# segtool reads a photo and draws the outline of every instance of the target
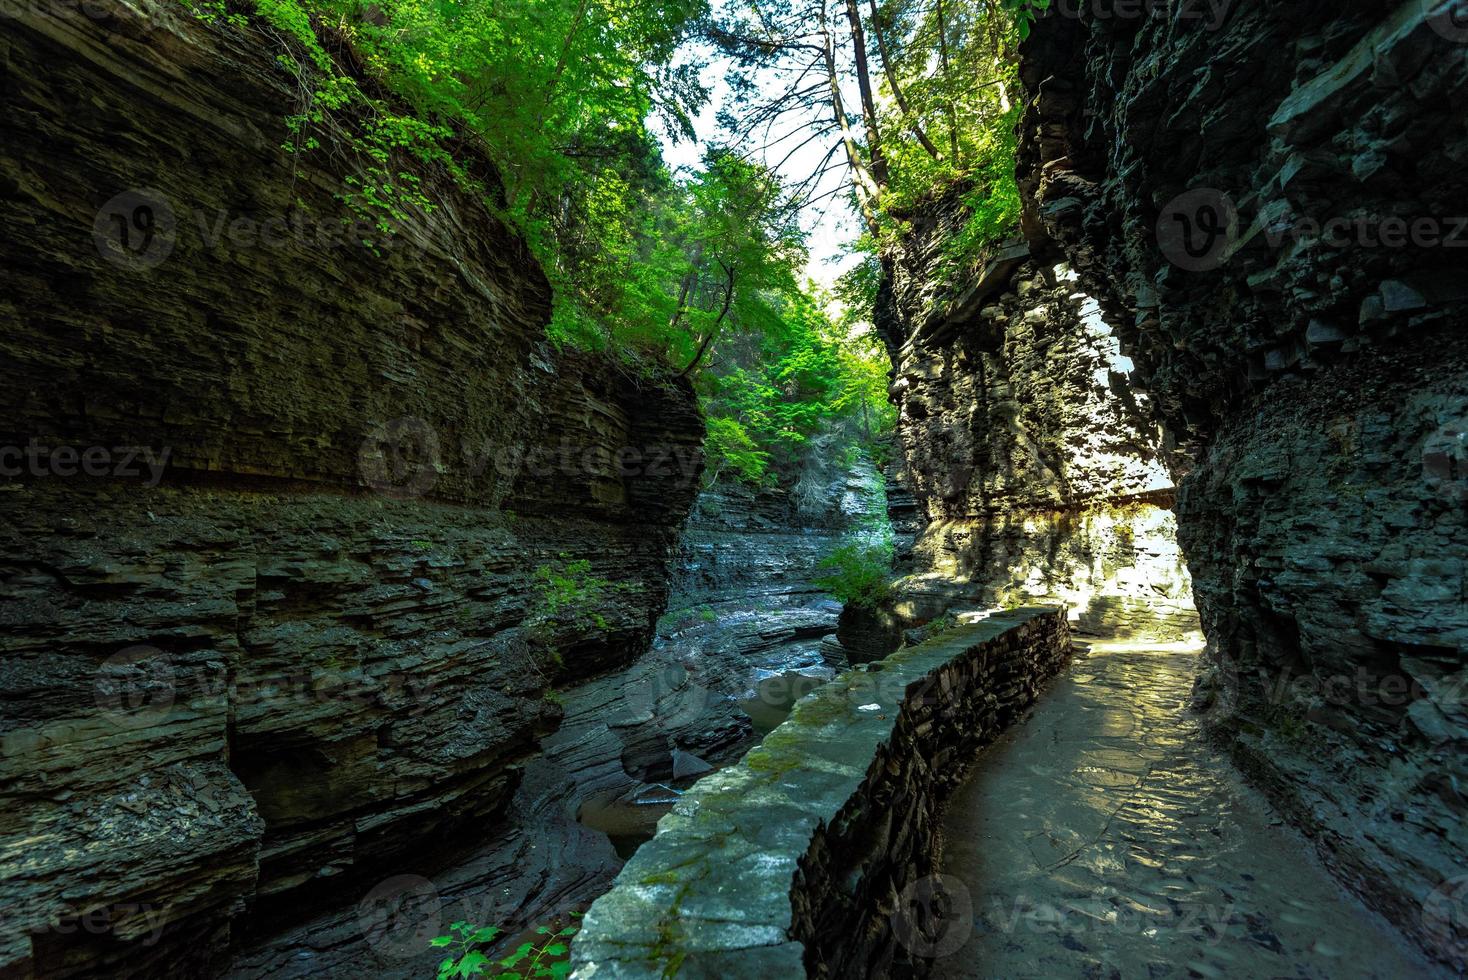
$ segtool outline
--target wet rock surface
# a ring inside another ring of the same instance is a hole
[[[1389,978],[1443,976],[1327,873],[1284,821],[1200,735],[1200,718],[1189,706],[1199,647],[1143,641],[1102,641],[1085,648],[1027,719],[983,755],[944,815],[941,874],[929,891],[948,896],[947,913],[928,925],[921,952],[934,958],[932,976],[945,978],[1208,977]]]
[[[575,977],[687,977],[886,976],[907,957],[888,917],[901,891],[932,870],[935,823],[942,802],[979,746],[991,740],[1026,708],[1069,657],[1069,634],[1060,609],[1019,609],[958,629],[868,667],[843,674],[798,704],[790,718],[733,767],[699,780],[658,824],[658,834],[629,860],[613,889],[594,903],[572,948]]]

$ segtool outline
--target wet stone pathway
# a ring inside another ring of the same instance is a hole
[[[950,978],[1283,978],[1412,977],[1440,975],[1321,870],[1309,848],[1199,735],[1197,720],[1187,709],[1198,649],[1184,645],[1098,643],[1079,649],[1075,662],[1025,721],[987,751],[953,800],[945,820],[944,876],[913,901],[936,911],[943,926],[912,932],[916,953],[934,958],[934,976]]]

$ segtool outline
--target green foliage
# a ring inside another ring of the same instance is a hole
[[[716,472],[720,468],[726,468],[749,484],[762,485],[766,483],[770,453],[760,449],[745,425],[735,418],[711,416],[707,420],[706,453]]]
[[[1003,7],[1010,16],[1014,18],[1018,34],[1021,39],[1027,38],[1034,22],[1040,13],[1050,8],[1052,0],[1002,0]]]
[[[431,948],[446,950],[447,956],[438,966],[437,980],[483,976],[492,969],[497,980],[529,980],[533,978],[563,978],[570,974],[569,941],[578,931],[578,926],[570,925],[560,929],[544,926],[537,927],[538,941],[522,943],[502,958],[491,959],[487,951],[495,941],[504,935],[504,930],[496,926],[479,927],[461,921],[450,924],[450,935],[437,937],[430,941]]]
[[[1016,127],[1020,113],[1017,45],[1036,13],[1049,6],[1049,0],[882,0],[866,23],[869,35],[882,43],[870,52],[882,93],[875,116],[887,178],[868,215],[869,231],[850,247],[863,261],[838,282],[837,293],[856,317],[870,317],[875,305],[880,272],[876,256],[910,232],[909,218],[938,198],[957,194],[968,217],[960,231],[945,241],[930,273],[940,287],[963,283],[990,247],[1017,233],[1021,207],[1015,173],[1017,144]]]
[[[254,20],[242,16],[221,0],[185,0],[200,18],[224,30],[254,30],[262,42],[282,48],[276,60],[296,81],[297,103],[286,110],[286,152],[352,158],[341,199],[373,249],[405,225],[437,207],[419,175],[424,167],[441,169],[523,232],[555,288],[550,338],[559,344],[615,351],[632,362],[669,361],[691,372],[723,335],[776,329],[780,299],[798,292],[796,273],[806,259],[796,211],[775,175],[722,147],[709,148],[702,171],[683,178],[670,173],[647,126],[653,118],[685,136],[706,100],[697,60],[673,57],[687,33],[706,14],[706,0],[535,0],[248,0]],[[477,146],[494,162],[499,187],[483,185],[465,168],[465,144]]]
[[[891,424],[885,392],[885,364],[870,342],[851,338],[852,323],[832,324],[799,274],[807,258],[797,199],[773,173],[728,147],[710,146],[697,173],[675,175],[665,166],[648,126],[658,119],[673,133],[692,134],[691,118],[707,103],[696,50],[679,46],[707,19],[707,0],[535,0],[181,0],[218,30],[244,33],[276,50],[278,65],[294,79],[295,101],[284,107],[287,153],[347,163],[342,216],[374,251],[409,223],[424,221],[439,206],[430,187],[456,185],[521,230],[551,281],[555,300],[547,335],[555,344],[615,352],[636,369],[659,362],[696,377],[710,417],[708,445],[715,480],[722,471],[759,486],[792,479],[811,438],[836,426],[847,440],[873,438]],[[492,179],[474,160],[481,153],[495,164]]]
[[[892,566],[892,548],[890,542],[856,539],[841,545],[818,565],[825,573],[814,580],[817,586],[829,592],[844,604],[860,609],[876,609],[891,596]]]
[[[822,308],[829,300],[810,284],[804,291],[787,296],[779,306],[777,324],[745,347],[730,350],[718,369],[700,380],[710,430],[707,444],[711,482],[727,471],[754,485],[792,484],[817,435],[836,435],[818,450],[838,455],[849,449],[855,451],[885,437],[895,426],[895,409],[887,398],[887,359],[871,338],[833,321]]]
[[[572,559],[564,552],[558,562],[539,564],[532,573],[539,590],[539,603],[532,616],[533,623],[542,627],[560,621],[583,625],[590,624],[604,630],[609,624],[597,608],[605,599],[605,592],[611,585],[611,581],[591,576],[591,563],[584,559]]]
[[[891,179],[882,200],[885,233],[898,235],[905,229],[901,217],[954,185],[967,186],[962,198],[970,217],[962,232],[946,245],[937,275],[950,281],[967,270],[982,249],[1016,232],[1021,204],[1015,179],[1016,127],[1018,116],[1017,40],[1034,11],[1048,6],[1048,0],[1003,0],[1004,8],[976,0],[953,0],[927,8],[909,0],[890,0],[878,10],[897,51],[892,60],[909,112],[890,106],[884,116],[885,150],[891,162]],[[935,157],[907,135],[912,125],[922,126],[941,155]],[[939,71],[929,71],[936,58]]]
[[[895,548],[892,527],[887,515],[886,480],[878,473],[865,493],[864,509],[866,517],[861,527],[817,566],[824,573],[814,580],[815,584],[829,592],[844,604],[861,609],[876,609],[891,596],[894,576],[893,563]]]

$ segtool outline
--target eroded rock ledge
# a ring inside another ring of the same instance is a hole
[[[706,977],[887,976],[905,957],[891,918],[901,892],[934,870],[935,816],[977,750],[1018,717],[1070,656],[1066,617],[1060,609],[1025,608],[1009,611],[900,652],[869,668],[845,673],[798,704],[790,717],[736,766],[700,780],[659,823],[659,833],[626,864],[613,890],[594,903],[572,948],[575,977],[590,978]]]
[[[898,433],[907,483],[917,504],[919,527],[897,611],[905,622],[928,620],[956,601],[989,607],[1022,604],[1065,604],[1077,629],[1096,634],[1178,636],[1198,629],[1189,578],[1178,547],[1168,442],[1107,317],[1064,264],[1041,265],[1022,241],[997,248],[968,273],[942,273],[941,251],[966,218],[960,186],[914,210],[909,231],[885,256],[887,301],[879,306],[878,322],[894,364],[892,396],[900,411]]]

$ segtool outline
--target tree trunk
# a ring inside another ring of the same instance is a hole
[[[681,379],[685,377],[695,370],[704,357],[712,342],[718,334],[721,326],[730,309],[735,285],[735,273],[733,268],[721,262],[726,274],[727,282],[722,308],[715,322],[702,342],[693,359],[685,369],[677,376]]]
[[[834,45],[828,25],[824,4],[821,9],[821,31],[823,39],[823,52],[830,93],[830,103],[834,119],[841,134],[843,144],[853,175],[853,184],[862,216],[870,231],[876,236],[879,228],[876,209],[876,201],[881,189],[868,171],[850,128],[840,90],[834,52]]]
[[[882,149],[876,109],[869,74],[865,34],[856,0],[846,0],[847,16],[854,43],[856,72],[867,137],[872,173],[879,187],[885,187],[888,182],[887,164]]]
[[[872,33],[875,39],[885,75],[899,109],[910,130],[924,148],[935,160],[940,158],[940,154],[923,129],[919,121],[913,117],[896,75],[881,28],[876,0],[870,0]]]
[[[959,164],[959,145],[956,112],[952,99],[951,80],[947,32],[947,25],[944,4],[944,0],[936,0],[936,10],[941,71],[943,75],[946,93],[945,106],[948,117],[951,152],[951,161],[955,167]]]

